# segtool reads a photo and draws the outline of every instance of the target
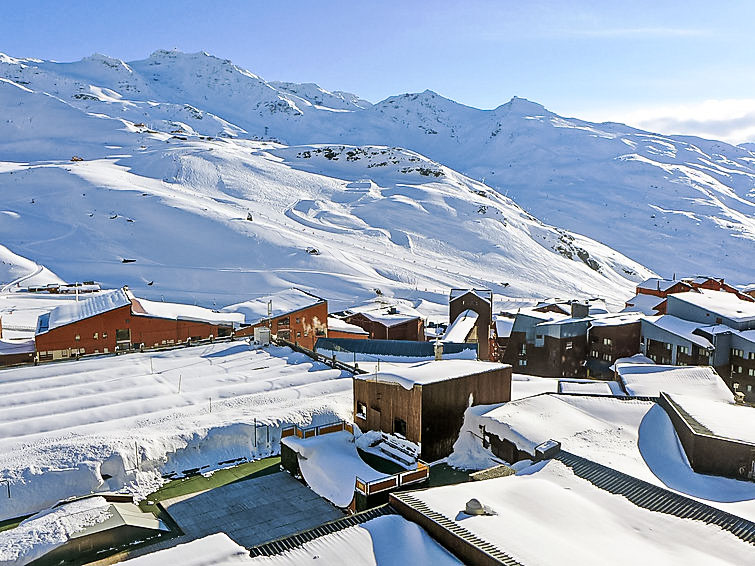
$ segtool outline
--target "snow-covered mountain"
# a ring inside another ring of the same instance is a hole
[[[755,267],[749,259],[755,239],[755,160],[752,147],[678,136],[663,136],[612,123],[596,124],[559,116],[534,103],[517,97],[492,111],[466,107],[429,91],[392,97],[373,105],[353,94],[325,91],[316,85],[269,82],[229,62],[204,53],[190,54],[159,50],[145,60],[128,63],[98,54],[74,63],[55,63],[0,55],[0,76],[32,91],[61,99],[67,107],[85,111],[94,131],[80,140],[110,138],[97,131],[96,123],[106,116],[162,132],[182,129],[191,134],[274,140],[287,144],[383,145],[409,148],[485,183],[507,196],[544,221],[595,238],[659,272],[720,274],[739,284],[755,280]],[[27,156],[25,146],[19,144],[36,125],[33,118],[27,123],[17,123],[20,133],[11,137],[13,147],[3,146],[5,155]],[[66,109],[58,108],[55,120],[63,131],[74,133]],[[4,105],[19,101],[17,92]]]
[[[72,64],[0,57],[0,189],[3,195],[0,241],[14,251],[48,266],[65,279],[95,278],[114,286],[125,282],[148,296],[167,295],[208,304],[230,302],[292,283],[325,294],[344,305],[382,293],[444,302],[449,286],[484,285],[509,296],[602,295],[617,305],[631,292],[632,283],[651,274],[639,264],[590,239],[540,222],[497,191],[446,166],[469,159],[467,168],[480,177],[468,140],[479,131],[482,117],[512,118],[528,125],[546,122],[522,117],[540,107],[518,99],[492,112],[470,109],[429,93],[395,97],[374,105],[345,92],[330,93],[314,85],[270,83],[226,61],[207,55],[160,51],[143,61],[127,63],[98,54]],[[444,154],[443,159],[431,159],[407,148],[421,147],[424,154]],[[597,218],[581,224],[584,229],[604,221]]]

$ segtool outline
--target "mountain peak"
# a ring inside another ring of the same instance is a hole
[[[510,101],[496,108],[496,110],[504,110],[513,111],[519,113],[539,113],[552,114],[543,105],[518,96],[513,96]]]

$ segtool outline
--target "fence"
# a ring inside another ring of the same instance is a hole
[[[368,482],[364,481],[357,477],[355,483],[355,491],[363,495],[367,496],[395,489],[404,486],[424,481],[429,477],[430,470],[428,465],[420,460],[417,461],[417,469],[401,472],[388,477]]]
[[[313,425],[306,427],[301,427],[294,425],[283,427],[281,431],[281,438],[285,438],[291,436],[295,436],[304,439],[334,432],[347,431],[352,434],[354,433],[353,424],[345,421],[339,421],[321,425]]]
[[[346,371],[353,374],[363,374],[367,373],[366,371],[338,360],[318,353],[293,342],[279,338],[273,338],[272,342],[280,346],[286,346],[294,350],[304,354],[317,361],[325,364],[335,369]]]

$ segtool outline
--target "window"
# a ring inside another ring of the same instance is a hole
[[[751,377],[755,377],[755,369],[750,368],[749,370],[748,368],[748,375]]]
[[[603,354],[602,359],[605,361],[611,361],[611,355],[607,353],[605,354]]]
[[[98,339],[98,334],[99,333],[95,332],[93,334],[93,339]]]
[[[747,385],[747,392],[750,393],[752,392],[752,385]]]
[[[568,350],[573,348],[573,343],[572,341],[568,341],[567,343],[566,341],[565,349],[567,349]]]
[[[103,347],[103,353],[108,354],[109,352],[109,348],[105,347],[104,349]]]
[[[687,346],[677,346],[677,352],[678,354],[682,354],[689,355],[690,351],[689,347]]]
[[[299,338],[301,338],[301,332],[299,331],[296,332],[296,337]]]
[[[527,364],[527,360],[525,359],[521,359],[518,361],[518,365],[521,366],[526,366]]]
[[[325,330],[322,328],[317,328],[315,332],[315,335],[318,336],[325,336]]]
[[[393,430],[394,434],[400,435],[406,438],[406,421],[399,418],[394,418],[394,425]]]
[[[103,332],[102,335],[102,339],[107,339],[107,335],[108,336],[106,332]]]
[[[300,324],[300,319],[301,321],[300,317],[296,317],[296,324]]]
[[[286,340],[290,340],[290,330],[279,330],[277,334],[278,338]]]
[[[277,328],[288,328],[290,325],[290,317],[286,317],[279,319],[277,322]]]
[[[78,341],[80,340],[80,335],[76,334],[78,335],[75,335],[75,340]]]
[[[755,360],[755,351],[748,353],[748,359],[753,360]]]
[[[603,338],[603,345],[610,346],[612,345],[612,339],[610,338]]]
[[[672,344],[668,343],[664,343],[664,346],[666,350],[672,350]]]
[[[357,401],[357,404],[356,417],[361,418],[366,420],[367,416],[367,408],[366,404],[360,401]]]
[[[740,366],[732,365],[731,368],[731,373],[742,373],[742,367]]]
[[[544,335],[541,334],[537,334],[535,338],[535,347],[540,347],[544,346]]]
[[[742,349],[738,349],[732,348],[731,351],[731,356],[733,357],[737,357],[744,358],[744,352]]]
[[[526,355],[526,343],[523,343],[522,345],[521,343],[520,354],[525,355]]]
[[[590,356],[594,358],[598,358],[599,356],[599,352],[596,350],[592,350],[590,354]]]

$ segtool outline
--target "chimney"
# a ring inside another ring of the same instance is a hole
[[[571,306],[571,318],[584,318],[589,316],[589,307],[587,304],[578,302],[576,301],[572,301]]]
[[[434,349],[435,361],[441,361],[443,358],[443,343],[438,339],[437,338],[434,344]]]

